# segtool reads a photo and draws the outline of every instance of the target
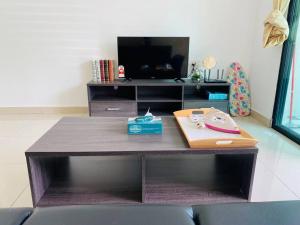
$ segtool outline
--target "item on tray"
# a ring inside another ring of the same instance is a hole
[[[204,112],[202,111],[192,111],[192,114],[190,116],[191,121],[196,124],[196,125],[198,128],[202,128],[205,127],[204,120]]]
[[[227,114],[219,110],[215,109],[214,109],[204,115],[206,116],[204,118],[204,123],[206,127],[213,130],[222,132],[227,133],[240,134],[240,131],[238,126],[232,118]]]

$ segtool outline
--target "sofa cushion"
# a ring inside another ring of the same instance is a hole
[[[30,208],[9,208],[7,209],[0,209],[0,224],[3,225],[20,225],[29,217],[32,212],[32,209]]]
[[[60,224],[67,225],[194,225],[192,211],[192,207],[169,206],[147,205],[86,205],[84,206],[66,206],[42,208],[36,208],[32,216],[28,219],[24,225],[56,225]]]
[[[197,224],[206,225],[272,225],[300,225],[300,201],[287,201],[285,202],[275,202],[253,203],[236,203],[228,204],[206,205],[193,206],[195,220]]]

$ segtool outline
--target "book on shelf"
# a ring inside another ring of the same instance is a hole
[[[94,59],[92,62],[92,80],[96,82],[97,80],[97,69],[96,62]]]
[[[114,74],[113,70],[114,70],[113,64],[113,60],[110,60],[108,61],[109,65],[109,79],[110,81],[114,81]]]
[[[96,82],[109,81],[114,81],[115,77],[114,69],[114,60],[93,60],[92,63],[92,80]]]
[[[100,66],[101,80],[104,81],[105,79],[104,68],[104,64],[103,60],[99,60],[100,64]]]
[[[107,77],[106,72],[106,60],[103,60],[103,69],[104,77],[104,81],[106,81],[106,75]]]
[[[105,81],[109,81],[109,75],[108,64],[108,60],[105,60]]]
[[[100,71],[100,65],[98,59],[96,62],[97,72],[97,76],[96,74],[97,80],[96,78],[97,82],[101,82]]]

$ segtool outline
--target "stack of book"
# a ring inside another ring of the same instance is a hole
[[[112,81],[115,79],[114,68],[114,61],[112,60],[93,60],[92,63],[92,69],[93,77],[93,81],[97,82],[108,81]]]

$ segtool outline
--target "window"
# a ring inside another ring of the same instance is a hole
[[[288,19],[289,24],[290,28],[290,35],[288,39],[284,44],[282,53],[280,69],[278,80],[276,97],[275,102],[273,114],[273,128],[277,130],[290,138],[300,144],[300,28],[298,30],[300,5],[300,1],[296,0],[291,0],[289,8]]]

